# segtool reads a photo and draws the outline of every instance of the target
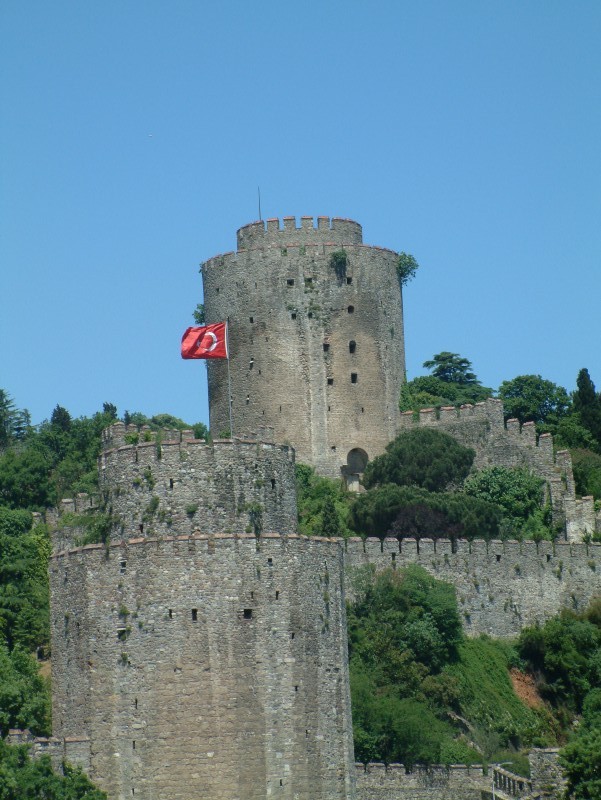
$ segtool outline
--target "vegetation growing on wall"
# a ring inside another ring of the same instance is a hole
[[[0,797],[4,800],[107,800],[107,795],[95,787],[79,769],[74,769],[66,765],[64,777],[54,773],[48,756],[43,756],[38,760],[30,760],[26,745],[10,746],[0,739]]]
[[[525,470],[496,467],[481,471],[467,478],[475,454],[444,432],[427,428],[417,428],[402,433],[388,445],[384,454],[374,459],[366,468],[363,482],[368,491],[356,497],[350,511],[349,524],[355,531],[367,536],[382,536],[444,538],[531,538],[535,539],[552,538],[550,511],[542,506],[544,482]]]
[[[401,571],[386,570],[375,578],[360,601],[348,610],[351,685],[356,758],[362,761],[400,762],[409,765],[416,763],[479,763],[483,760],[512,760],[518,768],[523,761],[519,750],[534,745],[546,745],[554,743],[553,724],[548,710],[531,710],[515,695],[508,668],[518,659],[512,647],[485,637],[469,641],[463,634],[453,587],[435,579],[419,567],[413,566]]]

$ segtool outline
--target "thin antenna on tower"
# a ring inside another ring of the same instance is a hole
[[[259,220],[262,221],[261,208],[261,204],[260,187],[257,187],[258,191],[258,200],[259,216]]]

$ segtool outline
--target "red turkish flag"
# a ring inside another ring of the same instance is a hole
[[[227,322],[223,322],[199,327],[189,327],[182,336],[181,347],[181,355],[183,359],[201,359],[228,358],[227,339]]]

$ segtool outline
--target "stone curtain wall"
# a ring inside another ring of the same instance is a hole
[[[264,800],[267,796],[303,800],[354,798],[354,776],[341,543],[335,540],[219,535],[131,541],[105,547],[94,545],[53,555],[51,562],[54,737],[92,741],[88,774],[114,799],[134,796],[145,800]]]
[[[454,553],[451,541],[422,539],[419,543],[412,539],[354,539],[347,540],[345,557],[347,588],[347,596],[350,600],[359,593],[371,569],[399,568],[412,564],[419,564],[435,577],[455,586],[465,631],[469,635],[487,634],[497,637],[513,637],[518,635],[522,627],[543,622],[563,608],[583,610],[594,596],[601,593],[601,544],[593,543],[490,541],[457,541]]]
[[[205,308],[208,323],[230,318],[230,365],[233,403],[233,425],[236,436],[252,434],[265,425],[273,428],[275,440],[292,443],[301,462],[313,465],[321,474],[339,478],[351,450],[360,450],[370,458],[382,452],[397,431],[399,420],[398,395],[404,374],[404,351],[402,297],[396,270],[397,254],[393,251],[362,245],[361,225],[349,220],[318,218],[316,227],[311,217],[303,217],[299,229],[293,217],[287,217],[281,230],[277,219],[251,224],[238,230],[238,251],[209,259],[203,266]],[[211,429],[218,431],[229,428],[227,363],[208,362]],[[342,249],[347,253],[348,266],[337,274],[330,264],[331,254]]]
[[[520,427],[518,419],[510,419],[505,426],[502,401],[495,399],[490,399],[484,402],[459,408],[444,407],[438,411],[434,409],[422,409],[417,415],[410,411],[401,414],[400,431],[420,426],[435,427],[448,433],[466,446],[473,448],[476,454],[474,466],[478,470],[489,466],[524,467],[545,479],[555,521],[566,524],[566,537],[572,541],[581,540],[585,533],[592,534],[595,530],[595,515],[593,497],[576,499],[571,459],[568,451],[553,452],[553,441],[550,434],[543,434],[537,439],[534,423],[526,423]]]
[[[490,777],[484,774],[482,766],[453,765],[450,767],[434,766],[427,768],[417,766],[408,771],[402,764],[385,765],[380,763],[371,763],[366,765],[356,764],[357,790],[358,800],[481,800],[481,791],[491,789],[492,782]]]
[[[183,441],[173,441],[151,442],[119,446],[127,434],[127,429],[120,422],[107,430],[104,445],[113,445],[112,449],[105,450],[99,460],[100,489],[105,494],[105,505],[116,518],[113,537],[117,540],[148,536],[182,534],[198,530],[204,533],[252,532],[261,531],[288,534],[297,531],[297,514],[294,465],[294,452],[291,448],[258,441],[224,440],[209,443],[184,436]]]

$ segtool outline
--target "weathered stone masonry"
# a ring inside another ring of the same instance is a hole
[[[476,540],[471,542],[460,540],[453,546],[450,540],[370,539],[353,538],[346,542],[345,562],[347,581],[347,598],[354,597],[366,569],[400,568],[417,563],[437,578],[455,586],[465,629],[468,635],[488,634],[497,637],[513,637],[518,635],[522,627],[543,622],[563,608],[583,610],[592,598],[601,591],[601,544],[594,543],[491,541]]]
[[[54,736],[88,742],[87,772],[114,800],[134,797],[146,800],[263,800],[267,797],[310,799],[352,797],[354,780],[341,543],[331,540],[242,534],[238,536],[200,535],[150,540],[133,540],[109,546],[95,545],[55,554],[51,560]]]
[[[202,267],[207,322],[230,319],[230,362],[234,434],[251,435],[266,425],[274,429],[274,440],[293,444],[300,461],[315,466],[318,472],[333,478],[361,473],[367,459],[383,451],[396,432],[399,420],[398,395],[405,367],[401,289],[396,270],[398,254],[390,250],[363,245],[361,226],[352,220],[302,217],[300,228],[293,217],[285,217],[281,228],[277,219],[246,225],[237,232],[237,251],[209,259]],[[211,430],[229,429],[227,364],[208,362]],[[332,253],[342,250],[347,254],[347,265],[336,272],[329,261]]]
[[[101,505],[112,525],[106,545],[76,546],[84,532],[77,515],[93,510],[98,503],[84,495],[61,505],[76,516],[46,515],[56,527],[50,564],[54,739],[35,741],[34,748],[80,765],[115,800],[354,800],[475,798],[488,780],[477,767],[407,771],[401,765],[354,767],[345,606],[369,571],[416,563],[456,587],[466,632],[512,637],[526,624],[544,620],[563,607],[582,609],[599,588],[600,546],[578,541],[595,527],[592,499],[576,500],[568,453],[553,454],[551,437],[536,439],[533,426],[505,423],[497,400],[462,408],[400,415],[397,403],[404,372],[402,299],[394,252],[363,245],[361,226],[351,220],[302,217],[300,229],[291,217],[248,225],[238,231],[237,252],[211,258],[203,267],[207,320],[229,318],[234,438],[208,443],[194,439],[191,431],[164,431],[157,435],[118,423],[106,430],[99,464]],[[262,440],[272,438],[297,446],[299,458],[324,474],[356,482],[368,459],[382,452],[398,431],[417,424],[439,426],[476,451],[476,465],[526,466],[545,478],[556,521],[565,523],[568,543],[478,542],[307,539],[298,535],[293,448]],[[214,432],[229,428],[227,365],[209,363],[210,423]],[[330,256],[342,249],[347,259],[334,270]]]
[[[261,441],[219,440],[209,443],[194,439],[190,432],[171,432],[171,441],[154,441],[136,444],[124,444],[129,430],[119,422],[106,429],[105,449],[99,460],[99,483],[107,505],[121,524],[115,532],[116,538],[138,538],[141,534],[162,535],[190,533],[197,529],[205,533],[252,532],[277,532],[281,534],[295,533],[297,529],[297,512],[295,491],[294,451],[290,447]]]
[[[518,419],[511,419],[504,423],[503,405],[500,400],[491,398],[484,402],[460,407],[444,407],[438,410],[432,408],[422,409],[417,415],[412,411],[401,413],[399,430],[406,430],[420,426],[435,427],[451,435],[464,445],[472,448],[475,452],[474,469],[481,469],[494,465],[509,467],[525,467],[544,479],[555,522],[565,525],[566,538],[570,541],[581,541],[586,533],[592,534],[596,528],[593,497],[576,498],[571,459],[568,451],[554,452],[551,434],[544,434],[537,438],[534,423],[526,423],[520,426]]]

